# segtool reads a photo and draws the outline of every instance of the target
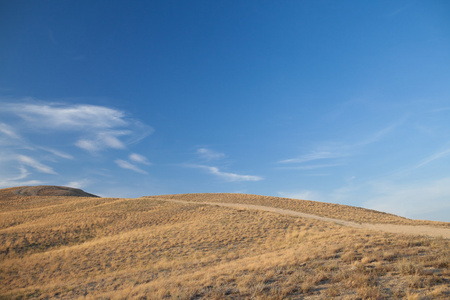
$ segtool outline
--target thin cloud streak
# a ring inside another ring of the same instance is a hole
[[[298,158],[288,159],[280,161],[278,162],[283,164],[292,163],[301,163],[308,162],[316,160],[326,159],[343,157],[345,155],[340,153],[335,153],[327,151],[315,151],[302,156]]]
[[[187,167],[203,169],[208,171],[209,173],[221,178],[227,181],[233,182],[240,181],[259,181],[264,179],[263,177],[251,175],[242,175],[234,173],[223,172],[219,170],[219,168],[211,166],[199,165],[184,165]]]
[[[391,175],[392,176],[396,178],[401,177],[403,177],[411,173],[416,170],[426,166],[430,164],[435,161],[442,159],[450,155],[450,148],[441,151],[433,154],[429,156],[424,159],[419,163],[413,166],[407,167],[401,170],[396,172]]]
[[[24,179],[30,175],[30,174],[25,167],[21,166],[19,168],[20,173],[21,174],[16,177],[11,178],[12,181],[20,180]]]
[[[434,154],[430,156],[413,168],[416,169],[425,166],[436,160],[438,160],[447,156],[450,155],[450,148],[449,148],[445,150]]]
[[[135,153],[133,153],[129,155],[129,159],[132,161],[142,164],[147,165],[151,165],[151,164],[145,156]]]
[[[59,157],[71,160],[75,159],[74,158],[72,155],[65,153],[64,152],[49,148],[43,147],[38,147],[38,148],[51,153]]]
[[[6,180],[0,179],[0,188],[12,187],[21,186],[25,186],[40,185],[44,184],[44,182],[37,180],[22,181]]]
[[[315,150],[309,153],[296,158],[289,159],[278,161],[278,163],[285,164],[300,164],[313,161],[320,160],[327,160],[346,157],[350,156],[359,151],[363,148],[371,144],[378,142],[390,133],[401,124],[405,122],[406,118],[404,117],[398,121],[370,135],[366,138],[360,141],[353,144],[347,145],[342,145],[331,147],[321,147],[321,149]],[[325,148],[326,150],[322,150]]]
[[[2,133],[9,137],[9,138],[16,139],[20,139],[21,137],[16,133],[12,127],[4,123],[0,123],[0,133]]]
[[[13,187],[18,186],[39,185],[43,184],[45,183],[39,180],[24,180],[31,174],[23,165],[19,165],[18,169],[21,173],[16,176],[11,176],[7,178],[1,178],[0,176],[0,188]]]
[[[125,149],[126,147],[122,141],[118,139],[118,136],[123,136],[129,134],[129,131],[110,131],[106,132],[101,132],[97,133],[96,137],[89,139],[80,139],[74,144],[78,147],[91,153],[95,153],[107,148],[120,149]]]
[[[75,144],[75,146],[92,153],[98,152],[102,148],[94,141],[87,140],[83,139],[79,139]]]
[[[29,104],[21,103],[15,104],[7,104],[3,110],[11,112],[18,116],[28,123],[39,128],[47,128],[55,130],[61,130],[87,129],[91,130],[94,128],[98,129],[100,128],[104,129],[125,126],[128,124],[123,118],[125,117],[124,113],[121,111],[101,106],[89,105],[67,105],[55,103]]]
[[[57,173],[50,167],[45,165],[30,157],[23,155],[17,155],[17,160],[21,163],[23,164],[31,167],[42,173],[52,174],[56,175]]]
[[[147,175],[149,174],[145,171],[136,166],[129,162],[124,160],[118,159],[116,159],[115,162],[120,168],[131,170],[135,172]]]
[[[89,185],[90,184],[89,180],[85,179],[81,179],[83,180],[72,181],[65,185],[66,186],[74,188],[79,188],[77,189],[83,188]]]
[[[398,121],[374,133],[367,138],[351,146],[351,148],[361,148],[380,141],[383,138],[390,133],[396,128],[400,125],[405,122],[406,118],[405,116]]]
[[[197,149],[197,154],[202,158],[208,161],[220,159],[225,157],[225,154],[223,153],[217,152],[213,150],[206,148],[201,148]]]
[[[337,163],[335,164],[327,164],[309,165],[295,166],[281,167],[277,169],[283,169],[302,170],[311,170],[327,168],[342,166],[344,164]]]

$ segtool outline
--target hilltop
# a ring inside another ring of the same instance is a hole
[[[450,227],[450,223],[446,222],[442,222],[421,220],[414,220],[383,212],[359,207],[315,201],[265,196],[246,194],[224,193],[201,193],[199,194],[184,194],[170,195],[152,196],[149,198],[154,198],[200,202],[232,203],[256,205],[286,209],[319,216],[339,219],[357,222],[368,223],[396,224],[409,225],[428,225]]]
[[[346,206],[309,201],[241,194],[195,194],[152,196],[132,199],[43,195],[25,196],[15,192],[21,188],[0,189],[0,298],[78,298],[211,299],[381,299],[385,298],[446,299],[450,297],[450,247],[448,238],[435,238],[413,234],[408,235],[385,232],[376,229],[350,227],[344,222],[381,224],[388,226],[424,226],[448,231],[448,223],[411,220],[371,210]],[[335,220],[347,220],[339,224]]]
[[[59,186],[48,186],[42,185],[40,186],[28,186],[9,188],[0,190],[0,198],[11,197],[15,194],[15,195],[28,196],[57,196],[80,197],[98,197],[98,196],[86,192],[80,189],[73,188],[69,187]]]

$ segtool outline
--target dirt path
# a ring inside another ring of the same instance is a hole
[[[411,225],[380,224],[360,223],[338,219],[323,217],[311,214],[308,214],[290,210],[265,206],[246,204],[212,202],[194,202],[161,198],[156,198],[159,200],[189,204],[202,204],[229,207],[240,208],[253,209],[271,212],[288,215],[318,220],[327,222],[331,222],[342,225],[355,228],[374,230],[392,233],[396,233],[414,235],[424,235],[432,237],[442,237],[450,240],[450,229],[420,225],[415,226]]]

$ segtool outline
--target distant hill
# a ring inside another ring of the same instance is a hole
[[[79,197],[99,197],[99,196],[82,191],[84,190],[69,187],[59,186],[50,186],[42,185],[40,186],[27,186],[10,188],[4,189],[0,189],[0,196],[1,198],[9,196],[19,195],[24,196],[56,196]]]

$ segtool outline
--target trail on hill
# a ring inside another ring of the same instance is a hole
[[[157,198],[158,200],[167,201],[178,203],[191,204],[196,204],[213,205],[217,206],[238,208],[253,209],[300,217],[334,223],[350,227],[361,229],[366,229],[386,232],[413,235],[423,235],[433,237],[442,237],[450,240],[450,229],[421,225],[407,225],[385,224],[357,223],[355,222],[332,218],[319,216],[311,214],[303,213],[291,210],[258,205],[246,204],[211,202],[195,202],[162,198]]]

